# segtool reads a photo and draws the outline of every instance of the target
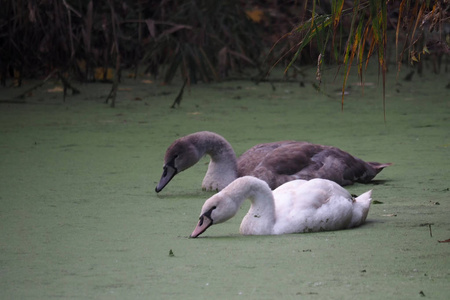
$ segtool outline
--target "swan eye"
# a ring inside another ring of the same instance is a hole
[[[211,216],[212,211],[218,207],[214,206],[212,207],[210,207],[212,208],[200,216],[199,221],[199,225],[200,227],[203,223],[205,217],[211,220],[212,222],[213,220]]]
[[[165,177],[166,176],[168,171],[167,170],[168,167],[170,167],[175,170],[175,173],[178,173],[178,171],[176,167],[175,166],[175,160],[178,156],[179,155],[175,155],[169,162],[167,162],[163,169],[164,169],[163,173],[163,177]]]

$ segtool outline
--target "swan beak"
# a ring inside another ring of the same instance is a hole
[[[155,190],[157,193],[161,191],[170,181],[177,173],[177,169],[173,167],[170,165],[165,165],[164,168],[164,170],[160,180]]]
[[[197,237],[205,231],[209,227],[213,224],[213,220],[204,214],[200,217],[198,224],[190,236],[190,238],[195,238]]]

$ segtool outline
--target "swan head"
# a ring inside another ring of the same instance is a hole
[[[177,140],[167,149],[164,160],[163,173],[159,182],[155,190],[158,193],[169,183],[172,178],[180,172],[185,170],[197,163],[200,159],[201,155],[198,150],[193,143],[188,142],[182,138],[182,139]]]
[[[240,206],[233,199],[222,192],[220,192],[213,196],[206,201],[202,208],[200,217],[198,223],[196,227],[190,236],[192,238],[196,238],[212,225],[221,223],[226,221],[233,217],[237,212]]]

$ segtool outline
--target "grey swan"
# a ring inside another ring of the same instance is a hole
[[[355,198],[341,186],[332,181],[317,178],[309,181],[301,180],[290,181],[272,191],[266,182],[251,176],[245,176],[235,180],[224,189],[207,200],[203,205],[198,223],[190,237],[196,238],[212,225],[224,222],[235,216],[246,199],[251,201],[250,209],[243,219],[240,228],[240,233],[244,235],[274,235],[347,229],[359,226],[365,222],[368,214],[371,202],[371,190]]]
[[[205,155],[210,155],[210,161],[207,172],[203,180],[202,186],[203,190],[220,191],[237,178],[248,175],[256,177],[266,182],[272,190],[287,182],[298,179],[309,180],[315,178],[321,178],[333,181],[342,186],[350,185],[355,182],[368,183],[384,168],[391,165],[391,163],[366,162],[336,147],[320,145],[301,141],[282,141],[257,145],[249,149],[237,159],[233,148],[225,138],[213,132],[201,131],[179,138],[172,143],[167,150],[164,158],[163,173],[160,180],[155,189],[158,194],[174,176],[196,164]]]

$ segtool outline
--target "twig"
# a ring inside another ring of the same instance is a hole
[[[181,102],[184,90],[185,87],[188,80],[187,77],[184,82],[182,87],[181,88],[179,93],[175,99],[174,103],[172,104],[171,108],[175,108],[175,105],[178,105],[178,107],[180,106],[180,102]]]
[[[63,0],[63,3],[67,10],[68,24],[68,35],[70,38],[71,56],[72,59],[75,55],[75,51],[73,39],[73,33],[72,24],[71,15],[70,11],[72,11],[76,14],[81,18],[81,14],[80,14],[74,10],[71,6],[67,4],[66,0]],[[64,94],[64,99],[65,97],[65,92]]]
[[[114,49],[116,53],[116,67],[114,77],[113,85],[111,90],[106,100],[106,103],[111,97],[111,107],[115,107],[115,103],[118,87],[118,86],[120,79],[120,56],[117,32],[116,27],[118,23],[115,16],[114,4],[113,1],[109,0],[109,2],[111,13],[111,20],[113,32],[114,44]]]
[[[115,101],[117,93],[119,83],[120,79],[120,71],[121,73],[120,66],[120,56],[117,52],[116,61],[116,66],[114,78],[113,83],[111,90],[106,99],[105,103],[108,103],[108,100],[111,99],[111,107],[115,107]]]
[[[41,82],[32,87],[16,97],[15,98],[23,99],[28,94],[32,91],[40,87],[46,83],[55,73],[59,72],[59,70],[57,69],[55,69]]]
[[[67,93],[67,89],[71,89],[72,91],[72,95],[80,94],[80,91],[72,86],[66,78],[63,78],[65,77],[61,75],[61,72],[58,72],[58,76],[61,81],[63,85],[64,90],[63,97],[63,102],[65,102],[66,95]]]
[[[26,101],[24,100],[15,100],[17,101],[11,100],[0,100],[0,104],[26,104]]]
[[[430,237],[432,237],[432,232],[431,225],[434,225],[434,223],[423,223],[419,225],[422,226],[428,226],[429,228]]]

